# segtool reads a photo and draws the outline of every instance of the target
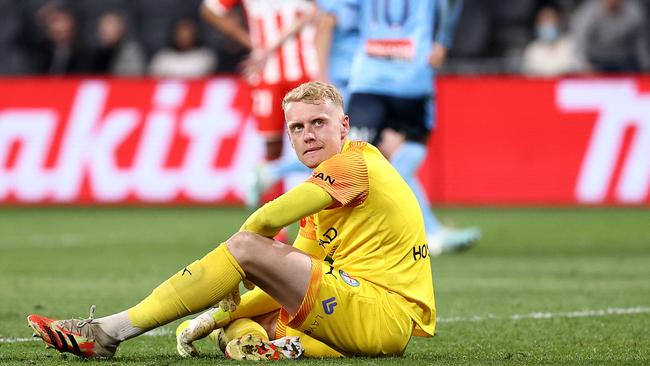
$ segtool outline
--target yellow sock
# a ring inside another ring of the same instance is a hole
[[[269,295],[267,294],[258,287],[247,292],[241,296],[241,302],[234,311],[230,313],[230,319],[249,318],[268,313],[279,309],[280,305]]]
[[[187,315],[201,311],[213,305],[238,287],[241,280],[245,278],[244,272],[223,242],[221,245],[199,260],[194,262],[171,277],[160,285],[147,297],[135,306],[128,310],[128,317],[132,325],[141,329],[146,330],[160,326]]]
[[[286,336],[300,336],[300,342],[305,350],[304,357],[313,358],[329,358],[344,357],[343,355],[324,343],[298,330],[286,327]]]
[[[224,354],[225,352],[226,346],[231,340],[242,337],[248,334],[256,335],[266,340],[270,340],[264,328],[258,323],[248,318],[242,318],[234,321],[224,328],[215,330],[208,336]]]
[[[225,333],[224,334],[227,341],[226,343],[233,339],[239,338],[246,335],[251,334],[259,336],[265,340],[270,340],[267,333],[263,326],[249,318],[242,318],[236,320],[226,327],[224,329]]]

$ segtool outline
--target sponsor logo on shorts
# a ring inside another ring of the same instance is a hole
[[[321,320],[325,319],[322,315],[318,314],[317,314],[312,322],[304,332],[305,334],[310,335],[314,333],[319,327],[321,323]]]
[[[360,284],[360,282],[353,277],[342,270],[339,270],[339,273],[344,282],[346,282],[349,286],[354,287],[358,287]]]
[[[322,301],[323,308],[325,312],[325,314],[330,315],[334,312],[334,309],[337,304],[335,296],[327,299]]]

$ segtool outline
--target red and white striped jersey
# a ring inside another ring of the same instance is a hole
[[[303,15],[312,11],[315,5],[312,1],[300,0],[204,0],[204,4],[218,15],[224,15],[236,5],[242,4],[247,15],[253,49],[266,49],[273,46],[284,33],[289,31],[295,22]],[[274,84],[284,81],[294,81],[314,78],[318,71],[318,61],[314,42],[315,30],[313,26],[308,23],[296,37],[289,38],[268,60],[263,70],[260,82],[267,84]]]

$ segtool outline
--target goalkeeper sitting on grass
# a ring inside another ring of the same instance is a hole
[[[313,170],[312,176],[303,183],[260,208],[248,218],[239,231],[204,257],[186,266],[156,288],[152,293],[130,309],[95,320],[92,315],[87,319],[56,320],[32,314],[26,319],[32,328],[49,346],[84,357],[112,357],[121,342],[185,316],[205,310],[225,299],[236,304],[240,282],[245,281],[261,288],[244,295],[245,302],[231,312],[220,312],[216,318],[225,322],[206,323],[207,329],[222,326],[235,319],[224,333],[226,355],[236,359],[261,359],[298,358],[305,344],[309,354],[324,356],[365,356],[402,355],[412,335],[432,336],[435,328],[435,308],[430,265],[422,216],[415,197],[403,179],[375,147],[365,142],[348,140],[349,120],[344,113],[341,95],[332,85],[312,81],[298,87],[285,96],[283,104],[289,137],[299,160]],[[279,230],[302,218],[300,235],[293,246],[272,240]],[[186,334],[186,353],[192,353],[192,334]],[[327,255],[333,260],[332,264],[323,260]],[[187,332],[199,329],[193,324]]]

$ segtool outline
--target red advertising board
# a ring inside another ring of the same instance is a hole
[[[567,79],[553,80],[494,77],[467,78],[459,77],[443,77],[438,80],[438,128],[431,142],[430,157],[422,176],[432,199],[437,202],[469,204],[648,204],[650,183],[650,78]]]
[[[250,111],[250,102],[245,84],[232,77],[198,81],[161,81],[137,79],[80,79],[52,78],[48,79],[9,79],[0,81],[0,202],[15,203],[239,203],[245,192],[240,179],[251,171],[261,154],[261,146]]]
[[[262,157],[262,145],[251,114],[247,86],[237,79],[224,77],[197,81],[130,79],[16,78],[0,80],[0,204],[208,203],[213,204],[240,204],[245,194],[243,180]],[[431,199],[438,204],[625,204],[647,205],[650,201],[650,77],[591,79],[536,79],[493,77],[442,77],[438,80],[437,129],[430,142],[430,153],[421,175]]]

